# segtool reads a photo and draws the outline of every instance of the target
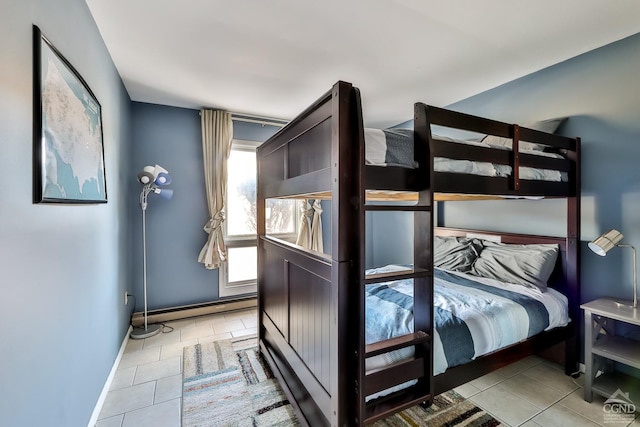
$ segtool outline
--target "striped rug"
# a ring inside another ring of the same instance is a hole
[[[252,336],[201,344],[183,348],[183,384],[182,427],[231,426],[235,427],[264,426],[286,427],[299,425],[292,408],[266,363],[259,355],[256,338]],[[428,409],[418,405],[375,423],[376,427],[425,426],[436,427],[440,426],[491,427],[500,426],[500,422],[455,392],[451,391],[435,397],[433,404]]]

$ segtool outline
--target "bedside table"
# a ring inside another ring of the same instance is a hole
[[[633,377],[617,372],[611,372],[605,373],[595,378],[598,369],[606,360],[615,361],[636,368],[640,369],[640,342],[626,338],[613,335],[613,321],[618,321],[640,326],[640,307],[635,309],[629,306],[618,305],[613,299],[602,298],[581,305],[585,316],[585,368],[584,401],[592,402],[594,392],[607,398],[611,396],[619,389],[624,392],[629,392],[632,388],[636,389],[640,381]]]

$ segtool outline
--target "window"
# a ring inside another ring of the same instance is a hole
[[[250,141],[233,140],[227,168],[227,185],[226,218],[223,228],[228,255],[228,259],[220,269],[220,278],[219,297],[225,297],[256,292],[257,269],[256,210],[256,149],[259,143]],[[266,227],[268,234],[275,235],[286,240],[295,240],[297,232],[297,204],[291,200],[268,200],[266,207]]]

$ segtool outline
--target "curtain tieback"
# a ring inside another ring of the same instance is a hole
[[[209,234],[218,230],[221,226],[225,219],[225,215],[224,211],[218,211],[220,212],[216,213],[213,217],[208,220],[204,227],[204,230]]]
[[[303,205],[300,210],[301,213],[303,217],[309,219],[309,220],[312,218],[314,210],[313,211],[313,207],[309,207],[308,203],[305,199],[305,201]]]
[[[312,209],[318,214],[322,214],[323,212],[323,210],[319,201],[320,200],[315,200],[312,206]]]

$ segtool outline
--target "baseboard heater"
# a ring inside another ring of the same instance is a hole
[[[230,301],[220,301],[173,307],[162,309],[148,310],[148,323],[159,323],[199,316],[226,312],[250,308],[257,307],[257,300],[254,296],[249,298],[237,299]],[[144,324],[144,319],[143,312],[135,312],[132,316],[132,326],[136,327]]]

